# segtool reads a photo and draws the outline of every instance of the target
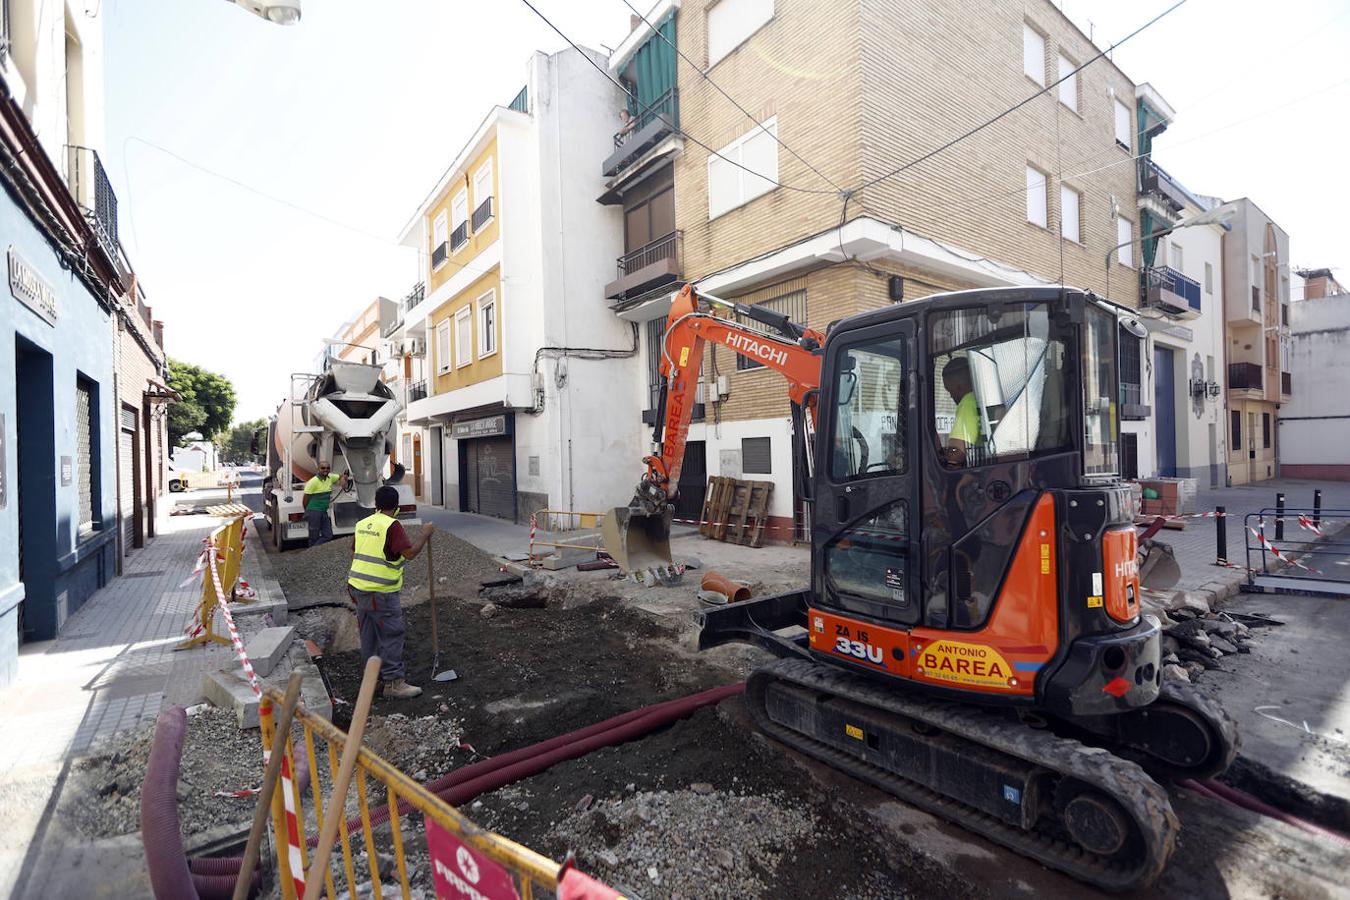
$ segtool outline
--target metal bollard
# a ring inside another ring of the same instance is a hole
[[[1276,513],[1275,536],[1276,540],[1284,540],[1284,528],[1285,494],[1282,492],[1278,492],[1276,500]]]
[[[1226,530],[1226,510],[1224,506],[1215,506],[1216,517],[1215,520],[1216,524],[1217,560],[1224,562],[1228,561],[1227,553]]]
[[[1313,512],[1313,523],[1315,527],[1320,527],[1320,514],[1322,506],[1322,493],[1321,489],[1314,489]]]

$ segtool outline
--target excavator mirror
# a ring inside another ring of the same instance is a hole
[[[260,431],[254,431],[251,437],[249,448],[249,453],[254,456],[260,455]]]
[[[837,405],[841,407],[847,406],[852,400],[857,383],[857,376],[855,372],[856,360],[853,356],[846,354],[839,358],[840,374],[838,388]]]

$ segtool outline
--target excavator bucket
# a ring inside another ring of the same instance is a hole
[[[602,533],[606,551],[624,573],[668,570],[673,564],[670,546],[670,535],[673,509],[668,507],[657,515],[646,514],[633,507],[616,507],[605,514],[602,524]]]
[[[1149,539],[1141,542],[1139,546],[1140,557],[1139,562],[1139,580],[1141,588],[1146,588],[1157,591],[1170,589],[1180,581],[1181,571],[1170,545]]]

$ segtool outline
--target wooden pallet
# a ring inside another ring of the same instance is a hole
[[[710,477],[701,517],[700,534],[716,540],[754,547],[762,546],[773,482],[743,480],[720,476]]]

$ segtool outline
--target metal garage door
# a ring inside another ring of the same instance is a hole
[[[119,468],[118,483],[119,496],[118,500],[121,522],[123,549],[124,555],[129,555],[135,545],[137,493],[136,476],[137,472],[136,457],[136,411],[123,408],[121,412],[121,426],[119,433],[118,464]]]
[[[515,509],[514,459],[512,441],[509,436],[463,440],[466,454],[467,509],[472,512],[514,520]]]

